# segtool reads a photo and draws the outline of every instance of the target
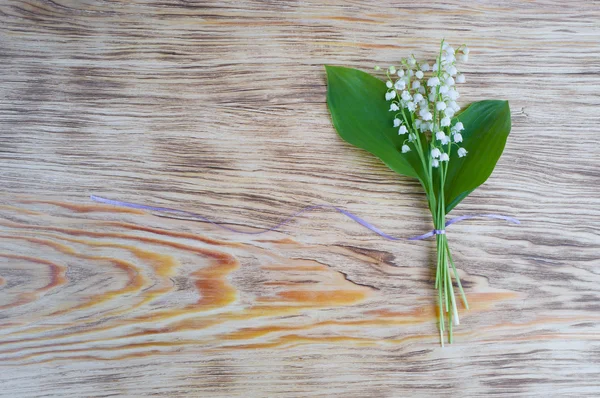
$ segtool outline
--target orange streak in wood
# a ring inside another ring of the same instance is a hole
[[[282,265],[264,265],[260,267],[265,270],[276,271],[318,271],[329,270],[326,266],[321,265],[313,266],[300,266],[298,267]]]
[[[276,239],[274,240],[266,239],[258,239],[254,240],[257,242],[268,243],[273,243],[283,245],[291,245],[298,244],[298,242],[291,238],[284,238],[280,239]]]
[[[0,222],[0,225],[16,228],[39,230],[44,230],[58,232],[74,236],[85,236],[99,238],[115,238],[129,240],[134,240],[146,243],[153,243],[159,245],[167,246],[179,249],[186,250],[208,255],[213,252],[215,257],[223,253],[215,250],[199,248],[194,246],[152,238],[138,236],[134,236],[122,233],[100,232],[68,228],[45,226],[29,225],[20,223],[8,222]],[[165,233],[166,235],[170,235],[172,233]]]
[[[278,297],[274,299],[270,298],[259,298],[258,301],[273,301],[291,303],[289,302],[304,304],[312,306],[345,305],[353,304],[364,300],[367,296],[366,291],[356,290],[333,290],[329,291],[301,290],[292,290],[288,291],[284,291],[277,294]]]
[[[48,204],[60,207],[79,213],[102,212],[124,213],[139,214],[144,214],[144,210],[130,208],[107,205],[99,204],[79,204],[57,201],[43,200],[22,200],[19,202],[27,204],[35,203],[44,204]]]
[[[0,209],[2,209],[12,211],[23,214],[30,215],[42,215],[43,213],[37,211],[26,209],[20,207],[8,205],[0,205]]]
[[[385,22],[383,21],[378,21],[371,19],[360,18],[352,17],[336,16],[333,16],[329,17],[321,17],[317,19],[320,19],[349,22],[360,23],[381,24]],[[388,20],[389,16],[385,18]]]
[[[197,278],[195,283],[197,288],[202,295],[201,299],[197,303],[198,307],[206,310],[220,307],[224,307],[234,302],[237,296],[237,290],[227,281],[226,277],[232,272],[239,268],[239,261],[232,256],[228,255],[224,255],[215,265],[201,269],[191,275]]]
[[[50,261],[29,256],[4,253],[0,253],[0,257],[27,261],[48,266],[50,271],[50,282],[44,286],[32,292],[27,292],[19,294],[18,299],[14,302],[0,306],[0,309],[5,309],[17,306],[35,301],[43,293],[60,286],[68,282],[65,276],[67,269],[67,267],[54,263]]]
[[[141,290],[145,286],[147,279],[140,273],[138,268],[133,264],[127,261],[101,256],[85,256],[78,253],[77,257],[92,260],[96,260],[105,261],[111,263],[127,274],[127,282],[125,287],[107,292],[93,297],[89,297],[90,301],[65,309],[54,312],[50,314],[54,316],[63,315],[63,314],[96,306],[101,303],[107,302],[120,296]]]
[[[102,222],[102,225],[108,225],[131,230],[136,230],[155,233],[159,235],[166,236],[189,239],[213,245],[235,247],[242,247],[243,244],[236,242],[229,242],[206,237],[204,236],[191,233],[174,231],[170,231],[162,229],[138,225],[122,222]]]
[[[272,342],[250,344],[236,345],[232,347],[225,347],[222,349],[229,349],[233,348],[239,350],[272,348],[284,346],[288,347],[297,345],[314,343],[319,344],[325,344],[346,343],[350,342],[360,346],[364,346],[373,345],[378,343],[382,340],[375,339],[343,336],[325,336],[313,337],[303,336],[295,334],[281,336]]]
[[[100,256],[89,256],[78,253],[73,249],[68,246],[49,240],[30,237],[23,237],[5,235],[1,236],[7,239],[25,240],[34,243],[51,247],[65,254],[72,255],[79,258],[90,260],[98,260],[114,264],[117,268],[125,271],[128,277],[127,283],[125,287],[99,295],[94,297],[94,300],[71,307],[53,312],[49,315],[60,315],[77,310],[85,309],[110,300],[121,295],[140,290],[145,284],[146,278],[140,274],[138,268],[129,262],[123,260]]]
[[[480,292],[476,293],[468,293],[467,298],[469,302],[470,310],[483,310],[488,309],[495,304],[500,302],[518,299],[522,298],[524,296],[522,294],[515,292]]]
[[[295,331],[304,331],[314,329],[325,326],[367,326],[398,325],[414,323],[409,321],[385,321],[377,319],[364,319],[366,320],[346,321],[338,321],[334,320],[319,322],[314,324],[294,326],[267,326],[252,328],[246,328],[223,335],[222,339],[229,340],[249,340],[264,336],[271,333]]]
[[[436,311],[434,306],[429,305],[427,306],[423,306],[415,307],[408,311],[393,311],[388,309],[384,309],[372,310],[365,312],[369,315],[374,315],[378,317],[385,318],[395,318],[399,317],[406,318],[430,318],[436,315]]]

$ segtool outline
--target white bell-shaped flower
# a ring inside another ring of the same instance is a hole
[[[447,64],[451,64],[455,62],[456,60],[456,58],[454,54],[444,54],[442,58],[444,63]]]
[[[459,93],[453,88],[449,90],[447,94],[448,98],[455,101],[455,100],[459,98]]]
[[[434,76],[429,79],[428,78],[427,84],[428,86],[433,87],[437,86],[441,83],[440,82],[439,78]]]
[[[444,110],[445,117],[446,116],[452,118],[454,116],[455,112],[453,108],[449,106]]]
[[[419,114],[422,120],[427,121],[432,120],[433,116],[429,110],[425,108],[420,110]]]

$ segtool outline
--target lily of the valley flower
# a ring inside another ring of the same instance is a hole
[[[427,81],[427,85],[431,87],[434,87],[439,85],[440,83],[440,81],[438,77],[432,77]]]
[[[456,58],[460,59],[469,54],[469,49],[463,45],[456,49],[444,42],[442,46],[441,55],[432,66],[426,62],[419,62],[412,56],[401,61],[402,67],[390,66],[387,70],[386,86],[388,90],[385,95],[386,101],[391,101],[389,112],[397,112],[401,110],[409,122],[404,124],[397,114],[393,121],[393,126],[398,129],[398,135],[409,135],[401,148],[401,152],[406,153],[415,149],[419,149],[417,141],[417,134],[431,133],[437,143],[430,151],[431,161],[431,166],[435,168],[440,166],[441,162],[449,162],[452,149],[456,144],[458,157],[463,157],[467,155],[467,150],[457,145],[464,141],[461,133],[464,129],[463,122],[457,122],[452,125],[452,118],[461,109],[457,102],[459,95],[456,84],[466,82],[464,74],[460,73],[456,66]],[[398,75],[397,81],[392,81],[391,75]]]

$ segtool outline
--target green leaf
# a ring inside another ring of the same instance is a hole
[[[325,66],[327,75],[328,86],[327,93],[327,102],[332,118],[333,124],[339,134],[343,139],[351,144],[366,150],[379,158],[391,169],[400,174],[417,178],[424,182],[424,172],[418,156],[414,151],[402,155],[401,148],[406,136],[398,136],[398,129],[393,127],[394,112],[389,112],[390,102],[385,100],[386,87],[384,82],[364,72],[350,68],[330,66]]]
[[[494,100],[487,100],[473,103],[455,118],[463,123],[465,130],[461,132],[463,139],[461,146],[468,151],[467,157],[459,158],[454,147],[449,164],[444,188],[446,208],[446,213],[448,213],[477,187],[484,183],[491,174],[502,153],[511,128],[511,119],[508,101]]]

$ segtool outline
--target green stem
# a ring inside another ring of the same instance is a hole
[[[465,294],[456,268],[453,260],[449,246],[450,245],[446,245],[446,249],[448,257],[449,260],[453,270],[454,276],[460,291],[462,299],[466,309],[468,310],[469,308],[468,302]]]

